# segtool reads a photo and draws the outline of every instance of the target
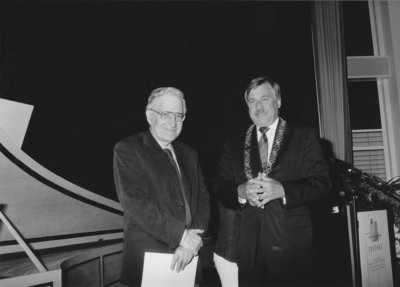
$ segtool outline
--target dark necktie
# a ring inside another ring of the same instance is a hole
[[[261,136],[259,142],[259,150],[262,166],[264,173],[267,169],[268,165],[268,141],[267,136],[266,134],[269,129],[269,127],[260,127],[259,130],[261,132]]]
[[[179,171],[178,167],[173,157],[171,150],[167,149],[164,149],[164,151],[168,157],[176,172],[179,182],[182,194],[184,201],[185,208],[186,224],[187,229],[190,226],[191,222],[191,214],[189,206],[185,193],[181,175]]]

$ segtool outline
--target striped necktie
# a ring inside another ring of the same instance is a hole
[[[269,127],[260,127],[259,130],[261,133],[261,137],[260,137],[258,145],[259,145],[259,150],[262,166],[264,173],[267,169],[268,163],[268,139],[266,134],[269,129]]]

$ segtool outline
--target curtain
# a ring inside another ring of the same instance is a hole
[[[312,12],[313,43],[314,47],[316,79],[320,126],[320,134],[322,139],[331,145],[333,157],[347,162],[352,164],[352,146],[347,86],[346,58],[344,44],[342,12],[342,6],[340,1],[314,1],[311,6]]]

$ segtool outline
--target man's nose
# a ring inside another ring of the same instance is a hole
[[[172,114],[172,116],[170,120],[170,122],[172,126],[176,126],[177,124],[177,116],[174,114]]]
[[[259,110],[263,110],[264,108],[264,106],[261,101],[257,101],[256,104],[256,109]]]

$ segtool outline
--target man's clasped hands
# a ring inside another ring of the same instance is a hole
[[[284,189],[281,183],[269,177],[263,173],[259,173],[257,177],[253,178],[238,186],[238,194],[239,198],[247,200],[250,205],[262,208],[269,202],[273,200],[285,197]]]

